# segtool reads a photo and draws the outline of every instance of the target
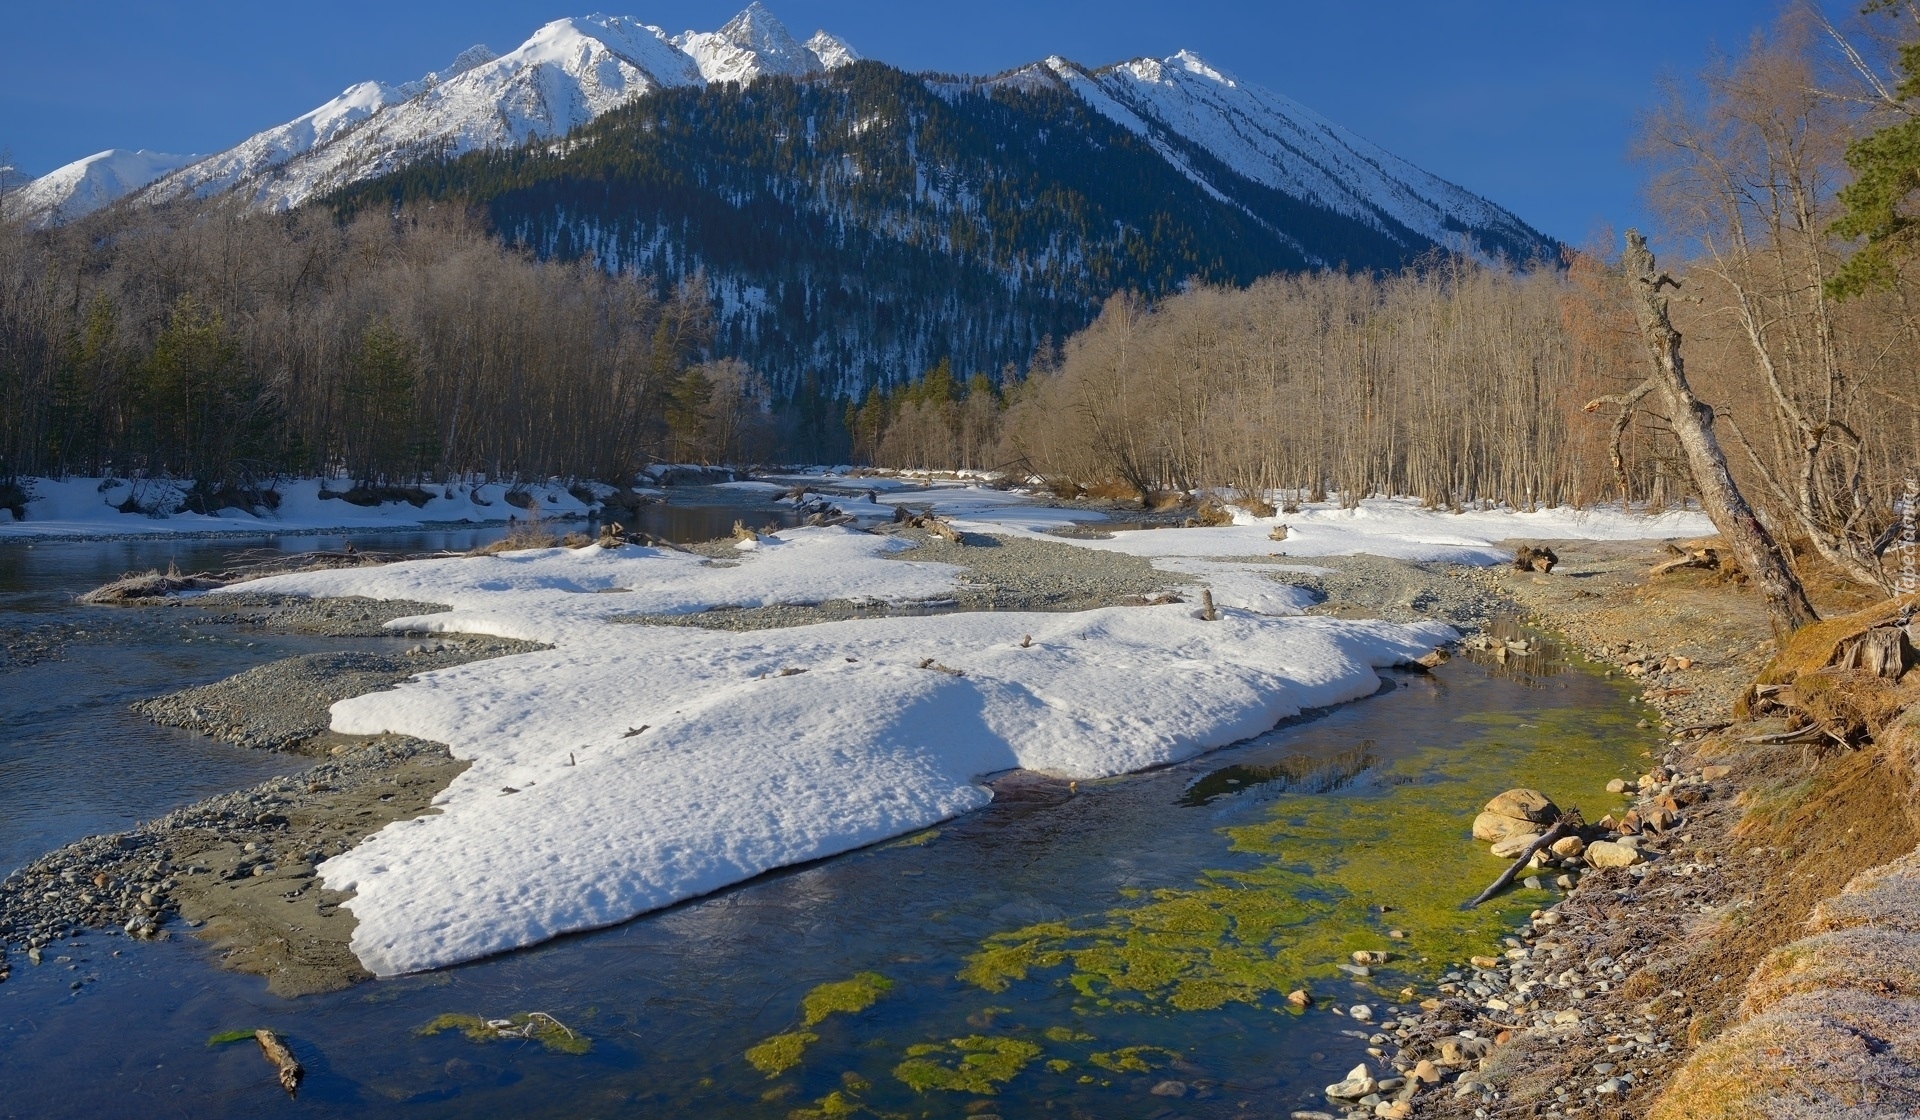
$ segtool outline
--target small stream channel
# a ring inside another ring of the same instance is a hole
[[[94,933],[50,947],[40,968],[18,958],[0,993],[0,1116],[562,1116],[1267,1117],[1325,1104],[1318,1091],[1365,1057],[1366,1034],[1395,1012],[1403,984],[1430,985],[1446,963],[1497,945],[1502,930],[1557,893],[1522,889],[1475,913],[1457,909],[1500,869],[1467,834],[1478,805],[1509,785],[1535,785],[1595,817],[1618,803],[1600,791],[1607,778],[1632,773],[1652,741],[1625,686],[1551,652],[1498,665],[1458,659],[1430,675],[1386,673],[1375,697],[1290,723],[1243,745],[1158,771],[1095,783],[1009,782],[988,810],[888,844],[774,874],[619,926],[448,970],[290,1002],[267,994],[263,980],[221,971],[192,937],[148,943]],[[0,545],[0,627],[50,623],[85,631],[58,660],[0,672],[0,864],[12,866],[78,835],[105,830],[289,769],[292,759],[256,755],[143,723],[126,703],[292,653],[357,644],[182,627],[167,612],[78,609],[69,596],[132,568],[212,566],[259,539]],[[445,1015],[497,1019],[531,1011],[554,1016],[579,1038],[562,1048],[423,1030]],[[282,1031],[310,1072],[297,1100],[286,1101],[252,1044],[211,1044],[215,1035],[260,1025]],[[471,548],[499,530],[355,537],[365,548]],[[1283,996],[1303,981],[1324,1001],[1369,1004],[1377,1019],[1367,1028],[1324,1009],[1292,1013]],[[1400,958],[1361,981],[1332,968],[1356,949],[1390,949]],[[737,505],[692,516],[730,528]],[[280,548],[337,546],[307,537]]]

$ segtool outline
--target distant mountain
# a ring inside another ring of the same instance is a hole
[[[364,81],[311,112],[207,158],[103,152],[10,194],[7,211],[63,221],[132,191],[131,205],[234,193],[265,209],[287,209],[322,197],[347,210],[414,198],[455,198],[487,208],[500,232],[542,254],[655,276],[663,286],[702,270],[716,292],[722,351],[747,358],[790,389],[808,380],[846,392],[916,374],[945,355],[970,372],[1026,359],[1040,338],[1070,334],[1114,291],[1166,292],[1191,279],[1243,283],[1269,273],[1323,268],[1396,269],[1436,249],[1520,261],[1557,255],[1559,246],[1498,205],[1412,165],[1290,99],[1244,83],[1186,51],[1092,69],[1056,56],[988,79],[909,74],[868,60],[825,30],[801,43],[757,1],[717,31],[673,34],[629,18],[596,15],[553,21],[505,56],[474,46],[443,70],[399,86]]]
[[[1548,248],[1543,236],[1507,210],[1413,165],[1288,98],[1241,82],[1184,49],[1163,60],[1144,58],[1092,71],[1057,56],[999,81],[1026,85],[1056,80],[1114,122],[1146,140],[1160,154],[1206,190],[1232,195],[1239,188],[1234,177],[1352,218],[1414,250],[1426,243],[1525,260]]]
[[[110,149],[70,163],[23,185],[6,187],[4,197],[4,216],[9,219],[24,219],[36,225],[69,221],[96,210],[151,183],[171,171],[203,158],[196,155],[177,155],[140,150]]]
[[[497,57],[481,45],[467,50],[448,69],[398,87],[363,81],[302,118],[252,136],[234,148],[167,177],[142,193],[147,202],[240,190],[262,207],[285,210],[317,195],[403,167],[415,161],[560,137],[603,113],[655,89],[699,86],[709,82],[749,82],[763,75],[799,77],[820,73],[859,57],[844,42],[823,31],[801,45],[757,1],[715,33],[687,32],[670,38],[662,29],[629,18],[598,15],[557,20],[544,26],[516,50]]]
[[[1165,62],[1089,72],[1058,60],[991,79],[959,80],[910,75],[875,62],[739,85],[662,89],[573,132],[565,144],[474,152],[456,160],[424,162],[333,196],[345,211],[437,198],[485,207],[500,234],[542,255],[656,277],[663,287],[700,270],[716,295],[720,352],[748,360],[791,394],[810,381],[833,396],[914,377],[945,356],[964,374],[1024,362],[1044,337],[1065,338],[1115,290],[1167,293],[1192,279],[1243,284],[1267,274],[1336,266],[1394,270],[1437,248],[1531,260],[1558,247],[1505,210],[1417,170],[1281,98],[1243,90],[1187,54]],[[1263,149],[1238,150],[1225,134],[1257,124]]]

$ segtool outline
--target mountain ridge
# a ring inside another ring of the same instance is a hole
[[[703,275],[717,306],[715,352],[746,359],[788,394],[811,381],[841,396],[910,378],[946,357],[961,371],[994,373],[1084,326],[1108,294],[1130,289],[1152,298],[1194,282],[1245,284],[1272,273],[1338,267],[1390,272],[1450,246],[1357,203],[1343,212],[1247,178],[1197,144],[1170,160],[1148,131],[1124,126],[1092,99],[1052,79],[936,80],[865,60],[823,75],[660,91],[603,116],[559,144],[474,152],[453,160],[427,162],[346,189],[327,200],[345,217],[415,202],[450,202],[484,210],[497,234],[543,258],[591,261],[606,271],[653,278],[665,297],[677,282]],[[1492,249],[1522,261],[1551,253],[1556,245],[1537,234]]]
[[[861,58],[845,41],[823,30],[801,43],[757,0],[716,31],[673,34],[634,18],[596,14],[551,21],[506,56],[476,45],[447,67],[407,83],[359,82],[303,116],[254,134],[231,148],[148,177],[94,178],[84,194],[76,189],[85,160],[57,170],[14,194],[8,213],[44,222],[67,220],[128,195],[145,204],[237,192],[262,209],[289,209],[320,195],[397,170],[415,161],[558,138],[652,90],[776,76],[804,79],[824,74]],[[1141,57],[1091,69],[1056,55],[992,78],[926,79],[955,85],[1059,83],[1144,139],[1203,189],[1220,193],[1197,165],[1210,159],[1253,182],[1353,217],[1405,246],[1428,242],[1486,257],[1526,258],[1549,241],[1502,207],[1399,158],[1289,98],[1245,83],[1184,49],[1164,58]]]

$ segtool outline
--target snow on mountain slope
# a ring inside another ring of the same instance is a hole
[[[1480,244],[1507,248],[1541,244],[1545,239],[1511,213],[1388,152],[1291,99],[1239,81],[1184,49],[1163,60],[1143,58],[1092,72],[1056,56],[1045,63],[1055,76],[1102,114],[1150,141],[1168,160],[1211,191],[1221,188],[1189,154],[1196,148],[1248,180],[1365,222],[1399,241],[1405,238],[1396,226],[1438,244],[1451,245],[1470,229]],[[1023,70],[1012,76],[1030,83],[1033,75]]]
[[[763,75],[805,77],[844,67],[861,57],[842,40],[822,30],[802,44],[757,0],[717,31],[674,35],[630,18],[595,15],[553,21],[504,57],[475,46],[446,69],[402,85],[365,81],[299,118],[256,134],[230,150],[205,158],[114,151],[91,156],[8,194],[5,211],[47,222],[66,220],[134,191],[150,202],[235,191],[263,208],[282,209],[424,159],[557,137],[655,88],[750,81]],[[1183,50],[1165,59],[1140,59],[1094,71],[1058,57],[979,84],[927,78],[938,92],[999,85],[1027,89],[1063,84],[1103,115],[1145,139],[1160,155],[1216,198],[1240,207],[1290,242],[1291,205],[1272,191],[1339,214],[1410,250],[1468,239],[1479,254],[1527,257],[1552,245],[1510,212],[1410,164],[1284,96],[1240,82]]]
[[[256,134],[229,150],[205,159],[164,177],[149,189],[144,197],[155,203],[188,194],[206,197],[259,177],[340,136],[389,105],[400,103],[497,57],[486,47],[478,44],[461,53],[447,69],[399,86],[373,81],[357,83],[323,105],[286,123]]]
[[[532,139],[556,137],[653,88],[699,84],[703,80],[691,59],[672,45],[660,29],[624,18],[598,15],[550,22],[517,50],[426,86],[408,99],[377,107],[366,119],[263,176],[256,175],[235,185],[252,192],[255,203],[270,209],[288,209],[319,193],[394,170],[421,158],[520,144]]]
[[[694,59],[703,77],[710,82],[749,82],[764,73],[795,77],[821,72],[826,68],[818,55],[795,40],[785,27],[757,0],[717,32],[706,33],[689,31],[673,38],[672,43]]]
[[[864,57],[857,53],[846,41],[823,30],[819,30],[803,45],[818,58],[824,68],[830,71],[860,60]]]
[[[200,160],[199,155],[178,155],[140,150],[110,149],[67,164],[5,195],[5,216],[10,219],[25,217],[30,223],[41,225],[67,221],[92,212],[182,166]]]
[[[652,89],[726,81],[748,82],[763,74],[802,76],[844,65],[860,57],[844,41],[821,30],[803,46],[757,1],[716,33],[688,32],[670,40],[661,29],[630,18],[596,14],[550,22],[518,49],[498,57],[481,45],[462,53],[448,69],[402,85],[363,81],[303,117],[252,136],[235,147],[165,177],[142,194],[142,200],[158,202],[188,194],[204,197],[230,190],[245,191],[256,205],[282,210],[341,186],[392,171],[417,159],[556,137]]]

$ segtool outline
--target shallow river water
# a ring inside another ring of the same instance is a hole
[[[1496,946],[1503,929],[1556,893],[1522,889],[1475,913],[1457,908],[1501,869],[1467,834],[1478,805],[1510,784],[1536,785],[1596,816],[1615,804],[1599,787],[1638,765],[1651,742],[1623,685],[1548,655],[1488,665],[1458,659],[1430,675],[1386,673],[1375,697],[1286,724],[1255,740],[1176,767],[1074,787],[1046,781],[1007,782],[988,810],[883,846],[781,872],[616,927],[457,968],[289,1002],[269,995],[260,979],[222,972],[191,936],[151,944],[97,933],[50,947],[39,968],[18,957],[0,992],[0,1116],[556,1116],[1268,1117],[1325,1104],[1318,1091],[1365,1057],[1366,1034],[1400,1005],[1402,985],[1428,986],[1446,963]],[[0,864],[14,865],[76,835],[112,828],[288,768],[289,763],[145,725],[125,710],[127,701],[329,643],[185,628],[161,612],[84,611],[67,601],[74,590],[176,557],[184,571],[256,542],[227,541],[0,546],[0,627],[51,621],[117,636],[70,642],[65,659],[0,673]],[[261,1026],[282,1031],[309,1072],[296,1101],[286,1101],[252,1043],[218,1044],[218,1034]],[[433,1025],[536,1011],[567,1026],[548,1040],[478,1041]],[[1356,949],[1390,949],[1398,959],[1359,981],[1332,968]],[[1305,1015],[1288,1011],[1284,994],[1305,982],[1324,1004]],[[1328,1001],[1371,1006],[1373,1027],[1325,1010]],[[379,547],[469,547],[478,540],[380,540]]]

